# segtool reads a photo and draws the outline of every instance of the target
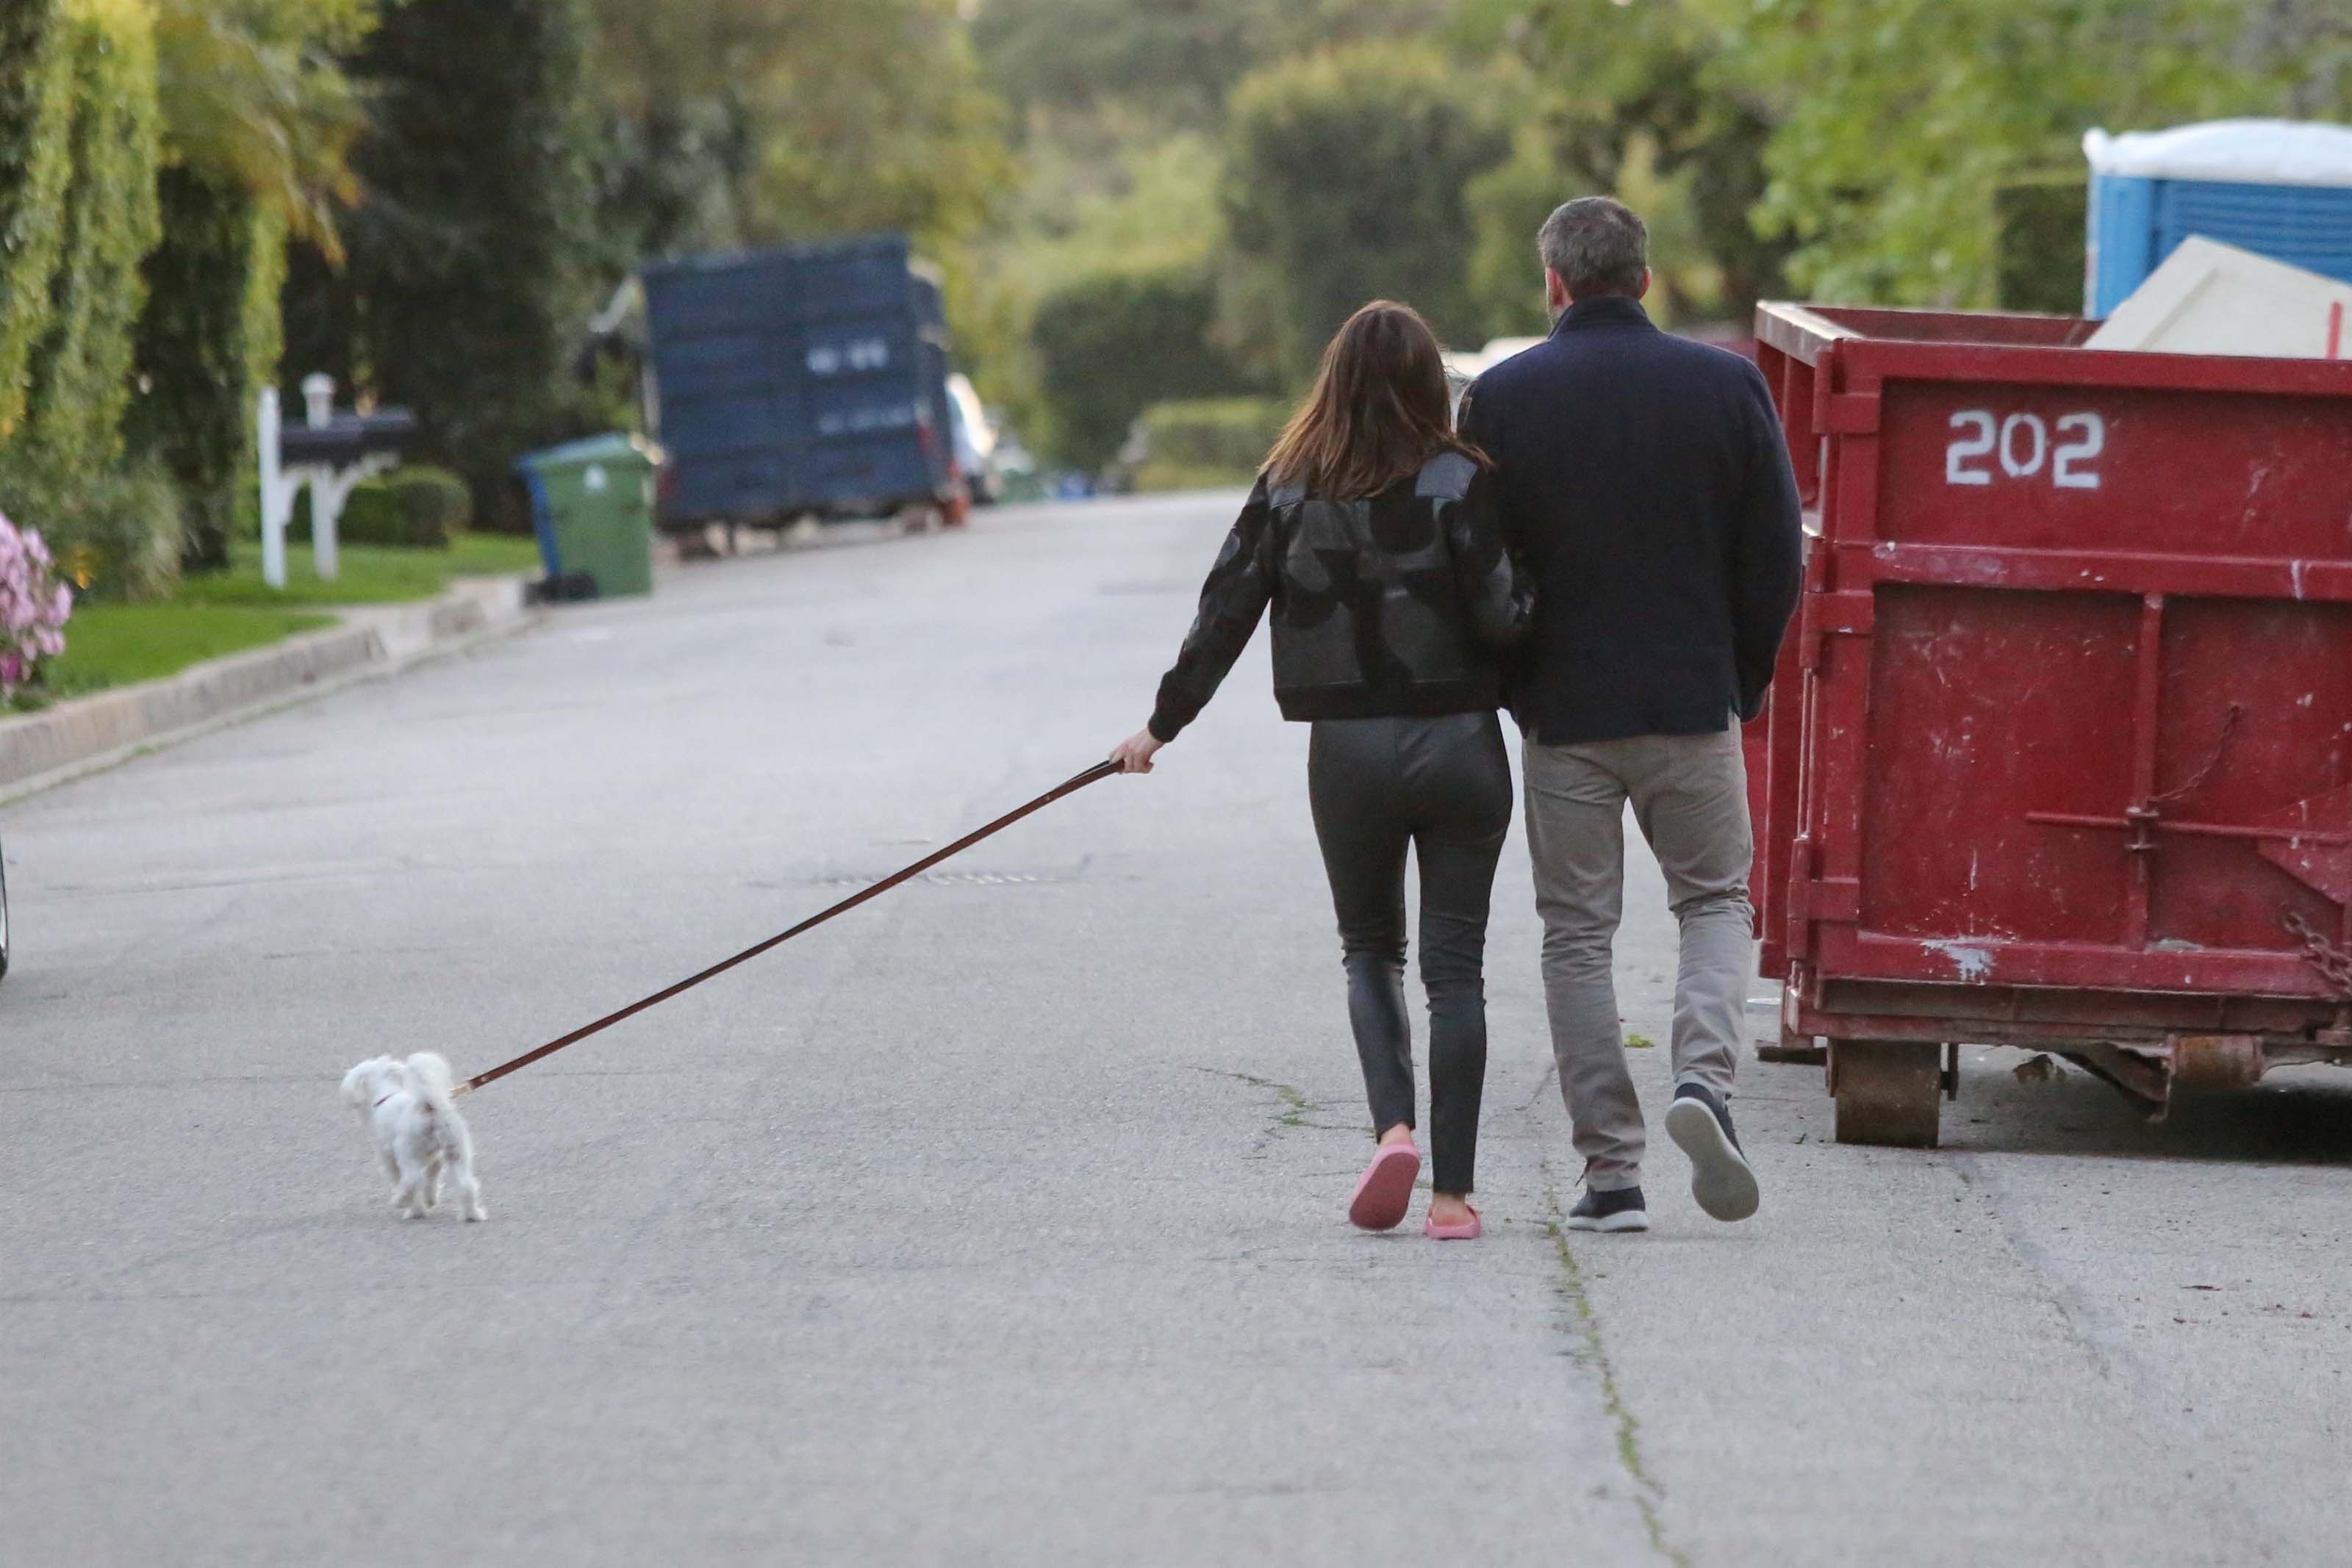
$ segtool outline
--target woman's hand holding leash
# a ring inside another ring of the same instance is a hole
[[[1109,760],[1117,765],[1122,773],[1150,773],[1153,768],[1153,757],[1164,744],[1153,736],[1147,727],[1116,746],[1109,754]]]

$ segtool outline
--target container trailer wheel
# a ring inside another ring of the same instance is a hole
[[[1937,1146],[1944,1078],[1938,1044],[1832,1038],[1828,1045],[1828,1081],[1835,1109],[1835,1140],[1840,1143],[1927,1148]]]

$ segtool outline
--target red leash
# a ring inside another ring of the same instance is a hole
[[[1118,764],[1106,760],[971,833],[790,928],[690,977],[456,1085],[453,1094],[467,1093],[601,1031],[719,975],[902,883],[1048,805],[1120,770]]]

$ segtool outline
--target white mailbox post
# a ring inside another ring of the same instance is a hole
[[[331,378],[316,372],[303,380],[304,423],[290,429],[284,425],[278,390],[266,387],[259,395],[257,434],[264,579],[270,587],[283,589],[287,582],[285,537],[296,497],[306,485],[310,487],[316,571],[321,580],[331,580],[338,575],[337,523],[352,490],[364,479],[395,465],[416,424],[405,410],[337,414],[332,408],[334,383]]]

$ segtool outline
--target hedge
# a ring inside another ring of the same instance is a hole
[[[97,598],[146,598],[166,591],[177,571],[179,520],[169,476],[153,464],[123,461],[122,422],[131,393],[133,330],[144,297],[140,263],[159,237],[158,180],[160,127],[151,15],[142,0],[20,0],[0,24],[0,507],[42,531],[79,588]]]
[[[0,443],[10,439],[25,415],[29,353],[49,319],[49,284],[62,240],[61,211],[70,172],[71,54],[64,43],[61,0],[14,0],[0,20]]]
[[[66,189],[57,267],[49,283],[48,320],[33,346],[26,416],[10,442],[29,448],[35,461],[50,472],[89,474],[111,467],[122,451],[121,423],[130,392],[133,329],[145,297],[140,263],[161,235],[157,192],[160,126],[151,16],[140,0],[65,0],[58,45],[70,56],[70,172]]]
[[[1291,402],[1276,399],[1228,399],[1160,403],[1147,410],[1140,419],[1146,457],[1136,472],[1136,489],[1162,491],[1250,484],[1293,411]]]
[[[337,538],[340,544],[446,549],[472,518],[471,493],[463,477],[448,470],[422,465],[401,467],[364,481],[353,488],[338,520]],[[289,537],[303,540],[311,537],[308,489],[298,499],[295,517],[289,524]]]

